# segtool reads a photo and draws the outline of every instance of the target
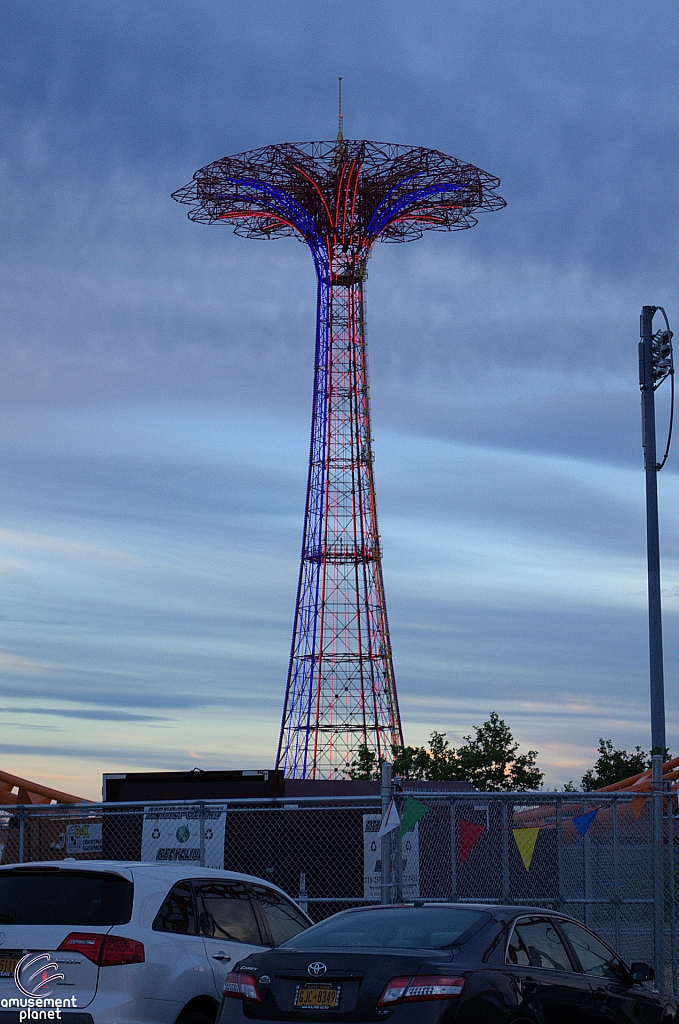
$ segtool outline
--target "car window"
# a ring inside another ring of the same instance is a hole
[[[108,926],[127,923],[131,920],[133,898],[133,883],[119,874],[97,871],[26,867],[18,866],[0,872],[0,925],[43,925]]]
[[[200,930],[206,937],[221,938],[256,945],[263,945],[254,910],[245,885],[239,882],[217,881],[198,879],[193,881],[197,899]]]
[[[518,934],[514,929],[507,950],[507,962],[522,966],[530,966],[530,962],[527,951],[522,944]]]
[[[197,934],[194,906],[190,883],[187,879],[175,884],[165,899],[153,922],[153,930],[170,932],[182,934]]]
[[[309,923],[297,907],[278,893],[263,886],[253,885],[251,889],[260,907],[268,925],[275,947],[297,935],[309,927]]]
[[[302,932],[285,943],[286,948],[305,949],[326,949],[340,947],[437,949],[463,944],[485,924],[491,920],[490,915],[483,911],[453,905],[442,907],[425,906],[419,907],[387,907],[359,909],[340,912]]]
[[[520,940],[520,944],[527,956],[530,967],[567,971],[572,971],[572,967],[565,947],[559,936],[554,924],[549,918],[525,918],[518,921],[513,934]]]
[[[559,921],[561,926],[573,946],[585,974],[608,978],[619,979],[625,977],[626,973],[621,961],[605,944],[594,935],[583,927],[569,921]]]

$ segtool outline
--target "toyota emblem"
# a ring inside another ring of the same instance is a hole
[[[314,962],[309,964],[307,969],[309,975],[315,978],[323,976],[326,972],[327,968],[325,964],[321,962]]]

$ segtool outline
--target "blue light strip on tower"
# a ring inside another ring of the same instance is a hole
[[[389,222],[415,202],[436,194],[460,190],[467,187],[467,183],[459,185],[442,184],[433,185],[423,189],[413,191],[389,207],[372,230],[372,235],[375,239],[387,226]],[[368,226],[369,233],[375,217],[375,213]]]
[[[330,275],[329,255],[308,213],[287,194],[275,187],[255,179],[233,178],[224,180],[249,190],[242,198],[245,204],[256,204],[275,216],[282,213],[292,222],[309,246],[313,257],[319,283],[319,295],[317,313],[317,367],[323,367],[325,382],[316,388],[313,428],[313,443],[316,453],[312,452],[311,481],[307,525],[312,525],[313,549],[320,551],[317,532],[322,527],[326,469],[324,455],[327,439],[327,382],[329,343],[329,325],[328,318]],[[295,664],[287,700],[291,713],[288,718],[287,738],[283,767],[287,771],[293,729],[295,733],[294,778],[298,766],[300,734],[305,733],[302,777],[306,776],[313,698],[314,656],[317,635],[320,576],[320,557],[315,573],[315,596],[310,603],[308,597],[309,582],[305,563],[309,563],[304,550],[296,615],[302,619],[302,628],[298,632],[296,620],[293,639],[301,634],[304,646],[301,660],[298,652],[292,652]],[[306,703],[306,728],[301,729]],[[313,617],[313,626],[309,629],[309,617]],[[229,194],[215,198],[235,198]],[[321,437],[317,436],[319,425]],[[296,723],[293,717],[296,709]]]

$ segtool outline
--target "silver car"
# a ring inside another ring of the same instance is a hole
[[[177,863],[160,864],[93,861],[57,861],[0,867],[0,1024],[19,1024],[55,1020],[78,1024],[213,1024],[229,967],[251,953],[276,946],[312,925],[310,919],[277,887],[253,876]]]

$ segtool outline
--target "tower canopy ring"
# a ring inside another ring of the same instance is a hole
[[[430,149],[363,141],[337,140],[322,142],[273,145],[220,159],[197,171],[190,183],[172,194],[177,201],[190,205],[189,219],[202,223],[219,222],[233,226],[236,234],[251,238],[271,238],[296,235],[315,249],[322,245],[328,255],[337,250],[368,251],[375,241],[402,242],[420,238],[425,230],[462,230],[476,225],[476,210],[498,210],[507,204],[496,192],[500,180],[477,167]]]

